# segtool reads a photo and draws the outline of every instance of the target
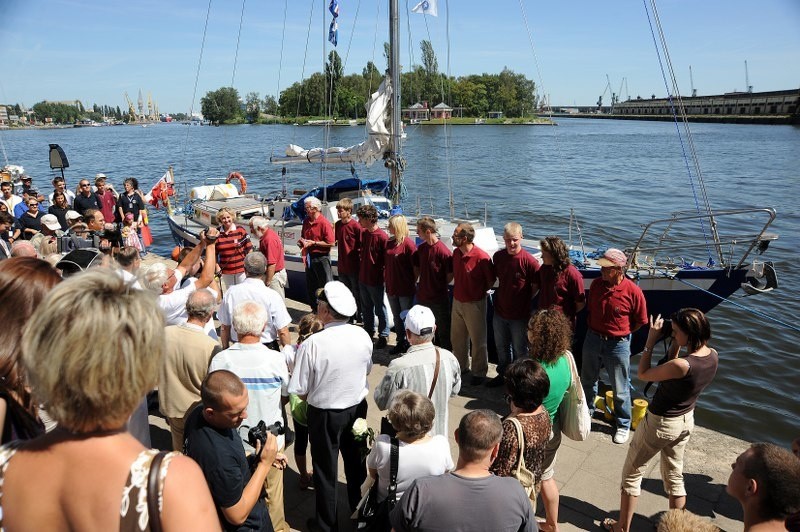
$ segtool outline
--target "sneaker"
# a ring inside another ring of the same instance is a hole
[[[502,375],[498,375],[485,383],[486,386],[492,388],[499,387],[503,385],[504,383],[504,378]]]
[[[616,444],[622,444],[626,443],[629,437],[629,428],[618,428],[613,438],[613,442]]]
[[[386,347],[387,345],[387,338],[384,336],[380,336],[376,343],[375,348],[378,349],[382,349]]]

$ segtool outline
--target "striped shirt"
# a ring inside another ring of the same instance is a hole
[[[244,260],[246,256],[253,248],[247,232],[244,228],[238,227],[234,224],[229,231],[225,232],[221,229],[216,244],[216,250],[218,258],[218,263],[223,274],[236,274],[244,272]]]

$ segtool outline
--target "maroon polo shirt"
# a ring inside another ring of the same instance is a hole
[[[513,256],[505,249],[501,249],[494,254],[493,259],[495,271],[499,282],[498,287],[495,291],[493,300],[494,310],[500,317],[509,320],[521,320],[528,319],[530,315],[531,303],[538,278],[539,263],[530,253],[523,249]]]
[[[97,192],[96,195],[100,202],[101,208],[104,218],[107,223],[111,223],[118,219],[116,205],[117,207],[117,201],[112,192],[108,190],[104,190],[103,193]]]
[[[303,223],[301,234],[302,239],[316,241],[321,241],[332,244],[335,241],[334,236],[333,227],[330,222],[320,213],[316,220],[312,221],[310,216],[306,217]],[[307,248],[307,252],[312,256],[325,256],[329,255],[329,248],[316,245]]]
[[[359,273],[359,283],[371,286],[381,286],[384,282],[384,276],[385,256],[388,240],[388,235],[381,229],[376,227],[375,231],[363,230],[361,237],[360,266]]]
[[[587,304],[589,314],[588,325],[590,329],[600,334],[618,337],[628,335],[638,326],[648,322],[647,312],[645,299],[642,290],[632,281],[626,277],[619,285],[612,287],[608,285],[600,278],[595,279],[590,286]]]
[[[407,237],[399,243],[394,239],[390,239],[386,250],[385,261],[385,279],[386,293],[391,296],[397,296],[414,297],[416,286],[413,265],[413,255],[416,250],[416,246],[414,242],[411,238]]]
[[[353,275],[359,273],[360,263],[360,253],[362,228],[356,220],[351,218],[346,224],[340,220],[335,223],[335,239],[338,249],[338,259],[337,266],[339,274]]]
[[[574,265],[570,264],[565,270],[556,275],[552,265],[543,265],[539,270],[539,292],[538,309],[559,308],[569,318],[574,321],[577,311],[577,304],[585,302],[585,293],[583,277]]]
[[[496,278],[494,269],[491,259],[488,254],[477,246],[473,246],[473,248],[465,254],[458,247],[453,252],[454,298],[461,302],[477,301],[485,297],[488,289],[493,285]]]
[[[275,273],[285,269],[285,261],[283,245],[278,234],[273,230],[269,230],[259,239],[259,251],[265,255],[268,265],[275,265]]]
[[[452,270],[452,253],[442,241],[438,240],[433,246],[425,242],[420,244],[413,256],[414,267],[419,268],[419,279],[417,289],[417,301],[423,304],[427,302],[440,302],[448,297],[448,285],[447,276]]]

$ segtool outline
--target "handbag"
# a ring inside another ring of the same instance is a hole
[[[521,424],[514,416],[508,418],[515,427],[519,446],[519,454],[516,468],[510,475],[517,479],[520,483],[531,502],[536,500],[535,479],[534,473],[527,469],[525,462],[524,455],[525,446],[524,435]],[[531,504],[535,506],[535,501]]]
[[[363,503],[358,510],[356,520],[356,530],[368,532],[388,532],[391,528],[389,514],[396,504],[397,478],[399,459],[399,441],[391,436],[390,467],[390,479],[387,496],[383,501],[378,502],[378,481],[374,482],[366,496]]]
[[[148,474],[147,487],[147,504],[149,527],[150,532],[161,532],[162,530],[158,501],[159,491],[159,476],[161,464],[167,452],[162,450],[153,457]]]
[[[571,382],[558,409],[559,422],[562,433],[572,440],[581,441],[588,439],[591,428],[591,416],[572,353],[567,350],[564,355],[568,359],[571,375]]]
[[[441,360],[439,348],[435,346],[436,359],[434,373],[431,385],[428,394],[428,399],[431,399],[434,390],[438,380],[438,376],[440,372],[440,364]],[[392,437],[396,436],[397,432],[391,424],[387,416],[381,417],[380,433],[388,435]]]

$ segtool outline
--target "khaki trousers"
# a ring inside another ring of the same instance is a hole
[[[454,299],[451,316],[451,335],[452,351],[459,362],[462,372],[469,368],[474,376],[481,377],[486,377],[488,369],[487,328],[487,306],[486,297],[476,301],[464,302]],[[470,365],[469,360],[470,353],[472,357]]]
[[[284,471],[275,467],[270,467],[266,478],[264,487],[267,495],[266,500],[272,524],[275,532],[290,532],[290,528],[285,518],[284,501]]]
[[[173,451],[183,452],[185,419],[186,418],[182,417],[180,418],[167,418],[167,423],[170,429],[172,440]]]

